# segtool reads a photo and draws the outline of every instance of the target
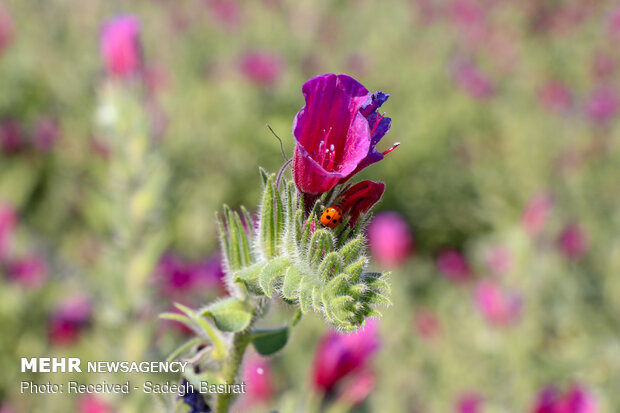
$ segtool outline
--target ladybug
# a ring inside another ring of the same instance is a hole
[[[336,205],[326,208],[321,215],[320,222],[321,224],[330,228],[333,229],[339,225],[342,221],[342,217],[343,213],[341,205]]]

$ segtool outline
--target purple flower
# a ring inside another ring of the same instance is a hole
[[[573,98],[569,88],[562,82],[556,80],[552,80],[547,83],[539,90],[538,97],[539,101],[544,108],[550,112],[564,112],[572,106]]]
[[[567,390],[565,394],[561,394],[554,386],[547,386],[542,389],[531,411],[533,413],[597,413],[598,411],[596,400],[587,390],[579,385],[574,384]]]
[[[336,399],[350,406],[356,406],[362,403],[372,392],[375,386],[375,376],[374,372],[368,369],[356,373],[342,384]]]
[[[469,279],[472,274],[468,263],[462,253],[456,250],[448,249],[439,253],[439,254],[436,260],[437,270],[447,278],[453,281],[463,281]]]
[[[5,5],[0,4],[0,57],[3,52],[10,44],[12,42],[13,34],[13,23],[12,18],[8,11],[4,6]]]
[[[422,339],[431,340],[440,335],[442,331],[441,323],[435,312],[433,310],[426,308],[421,308],[415,312],[413,322],[414,330]]]
[[[5,119],[0,125],[0,150],[8,154],[13,154],[18,152],[23,149],[24,145],[23,131],[21,125],[17,120],[11,119]]]
[[[358,183],[352,186],[339,195],[338,199],[344,214],[348,214],[350,217],[349,225],[354,226],[361,214],[365,213],[381,199],[385,189],[385,185],[381,182],[375,182],[366,180]]]
[[[590,120],[597,124],[602,125],[606,124],[613,119],[616,115],[620,106],[620,98],[615,89],[608,87],[601,86],[594,90],[591,95],[587,104],[587,113]]]
[[[142,68],[142,55],[140,41],[140,23],[136,17],[129,15],[122,15],[109,20],[102,26],[100,42],[101,53],[108,76],[113,77],[124,78],[132,76],[140,72]]]
[[[244,399],[244,401],[250,404],[266,402],[272,398],[274,393],[273,386],[273,381],[270,363],[267,358],[261,357],[257,355],[252,355],[244,362],[243,369],[243,377],[247,384],[247,393]]]
[[[176,298],[184,297],[193,292],[201,292],[212,290],[219,292],[223,289],[223,273],[219,258],[215,256],[206,260],[192,261],[186,260],[175,254],[171,253],[166,253],[161,259],[155,272],[156,283],[160,286],[162,295],[169,297]]]
[[[491,80],[485,75],[471,62],[464,61],[456,64],[454,73],[456,82],[466,93],[475,99],[482,100],[489,98],[495,93],[495,88]]]
[[[482,315],[489,324],[496,327],[504,327],[512,324],[518,320],[520,316],[522,304],[521,296],[513,292],[504,289],[494,281],[486,279],[479,282],[475,289],[475,301],[478,308]]]
[[[57,120],[50,118],[42,118],[37,124],[34,132],[33,141],[35,148],[42,152],[49,152],[53,148],[60,138],[60,134],[58,122]]]
[[[458,400],[456,404],[456,413],[478,413],[482,412],[482,406],[483,400],[481,396],[475,393],[468,392],[461,395]]]
[[[486,265],[492,274],[499,275],[508,273],[512,269],[514,262],[514,258],[512,253],[509,249],[504,246],[500,245],[495,245],[487,251],[485,258]]]
[[[112,408],[99,397],[95,395],[91,394],[84,395],[78,399],[77,413],[112,413]]]
[[[521,222],[524,229],[531,237],[534,237],[542,231],[553,209],[553,200],[550,194],[545,192],[541,192],[534,196],[527,205],[522,216]]]
[[[572,223],[565,226],[558,238],[558,247],[563,254],[570,260],[577,260],[582,258],[587,253],[589,246],[588,237],[582,228],[576,223]]]
[[[281,58],[277,54],[265,51],[257,51],[247,53],[240,59],[240,69],[247,79],[257,85],[266,86],[272,86],[278,81],[282,74],[283,68],[283,63]]]
[[[313,383],[315,388],[324,393],[330,393],[346,377],[364,370],[368,365],[373,355],[379,348],[378,323],[372,319],[367,322],[365,327],[355,333],[343,334],[330,330],[321,340],[315,355],[313,375]]]
[[[75,343],[79,337],[80,332],[89,325],[92,313],[92,306],[91,302],[87,297],[81,296],[72,296],[61,302],[55,310],[53,310],[48,327],[48,334],[50,342],[57,345],[66,345]]]
[[[47,265],[43,259],[34,255],[24,257],[10,261],[7,265],[7,274],[9,278],[27,288],[36,288],[41,286],[46,281],[48,270]]]
[[[401,266],[406,260],[412,251],[413,245],[413,238],[408,225],[401,215],[395,212],[385,212],[375,216],[368,227],[367,232],[370,248],[373,258],[378,261],[381,265],[396,267]]]
[[[377,151],[376,145],[390,128],[391,120],[379,114],[377,110],[387,99],[389,95],[379,92],[370,95],[366,88],[350,76],[345,75],[326,74],[307,80],[302,89],[306,104],[296,116],[293,125],[293,132],[297,142],[293,163],[293,175],[298,189],[305,194],[316,195],[328,191],[338,184],[346,181],[353,175],[372,163],[380,161],[391,149],[382,153]]]
[[[10,250],[12,240],[17,224],[17,215],[15,210],[10,205],[0,202],[0,262],[7,257]]]

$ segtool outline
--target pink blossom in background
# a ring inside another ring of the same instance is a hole
[[[413,250],[413,238],[408,225],[402,216],[395,212],[386,212],[375,215],[367,229],[367,234],[369,242],[371,254],[376,261],[382,265],[386,266],[397,267],[403,265]]]
[[[541,87],[538,93],[538,99],[543,108],[550,112],[562,112],[568,110],[572,105],[573,101],[573,97],[571,92],[567,85],[560,81],[556,80],[551,80]]]
[[[469,43],[476,44],[489,37],[489,28],[487,22],[487,11],[488,5],[483,5],[479,0],[452,0],[447,6],[447,14],[450,19],[456,26],[459,30],[462,38]]]
[[[281,57],[275,53],[266,51],[255,51],[247,53],[241,57],[239,65],[241,71],[246,78],[256,85],[265,86],[273,86],[281,78],[283,71],[283,62]]]
[[[145,67],[144,73],[144,77],[145,83],[150,93],[155,94],[165,90],[169,87],[170,83],[170,74],[166,66],[162,65],[153,64]]]
[[[437,270],[448,279],[454,281],[463,281],[469,279],[472,274],[468,263],[462,253],[456,250],[451,249],[447,249],[440,252],[436,260]]]
[[[353,375],[343,383],[337,397],[338,400],[345,403],[350,406],[356,406],[362,403],[372,392],[375,386],[375,374],[370,370],[366,369]]]
[[[615,74],[617,66],[615,60],[609,54],[598,52],[594,57],[591,70],[593,78],[597,80],[602,81],[607,80]]]
[[[415,333],[421,338],[427,340],[431,340],[439,336],[442,330],[440,321],[435,312],[430,309],[423,308],[416,311],[414,314],[413,324]]]
[[[86,296],[76,295],[64,299],[52,312],[48,326],[48,335],[50,342],[56,345],[67,345],[72,344],[77,341],[81,332],[90,322],[92,311],[92,303]]]
[[[514,292],[507,290],[491,279],[483,279],[476,285],[474,296],[476,305],[484,318],[490,325],[498,327],[511,325],[519,319],[521,313],[522,303],[522,299],[520,295]]]
[[[353,333],[345,334],[331,330],[324,335],[320,341],[316,352],[313,367],[313,384],[316,390],[329,394],[345,377],[366,369],[380,345],[377,320],[371,319],[366,322],[366,326]]]
[[[33,255],[20,258],[8,262],[6,270],[8,277],[15,282],[27,288],[36,288],[42,286],[47,278],[48,272],[47,265],[43,258]]]
[[[155,281],[160,286],[160,290],[163,296],[173,297],[193,292],[213,290],[220,292],[223,288],[223,272],[219,257],[215,256],[205,260],[191,261],[172,253],[166,253],[161,259],[155,271]]]
[[[214,22],[224,29],[231,30],[239,28],[242,23],[242,15],[240,7],[236,0],[207,0],[206,3]]]
[[[620,36],[620,4],[613,9],[609,15],[608,25],[610,34],[616,37]]]
[[[43,118],[38,121],[35,128],[33,136],[33,143],[36,149],[42,152],[48,152],[53,149],[53,148],[60,139],[60,132],[58,122],[57,120],[50,118]]]
[[[586,109],[587,114],[590,120],[597,124],[602,125],[606,124],[610,121],[617,115],[620,104],[620,98],[615,89],[608,87],[601,86],[592,92],[587,102]]]
[[[140,41],[140,23],[136,17],[129,15],[123,15],[111,19],[104,23],[101,31],[100,46],[102,58],[104,63],[107,75],[112,77],[125,78],[135,75],[142,70],[142,53]]]
[[[13,154],[19,152],[24,146],[24,136],[21,124],[16,119],[5,119],[0,124],[0,151],[9,154]]]
[[[13,37],[13,22],[12,18],[10,14],[3,4],[0,4],[0,57],[5,49],[11,44]]]
[[[553,209],[553,200],[550,194],[545,192],[540,192],[532,198],[526,207],[522,216],[521,222],[524,229],[527,234],[533,237],[537,236],[544,228]]]
[[[438,5],[436,4],[434,0],[412,0],[412,5],[414,10],[415,16],[422,24],[427,25],[434,23],[441,15],[442,11]]]
[[[92,394],[88,394],[79,398],[77,402],[77,413],[112,413],[112,408],[99,397]]]
[[[272,398],[274,393],[273,386],[273,376],[270,364],[267,358],[254,354],[244,360],[243,371],[243,377],[247,386],[244,400],[251,404],[267,402]]]
[[[478,100],[484,100],[490,98],[495,92],[495,87],[491,79],[481,72],[477,66],[470,62],[463,61],[461,62],[457,62],[454,69],[454,75],[456,83],[471,97]]]
[[[475,393],[468,392],[461,395],[457,401],[456,406],[455,413],[481,413],[483,400],[481,396]]]
[[[514,264],[514,258],[512,253],[509,249],[501,245],[497,245],[492,247],[486,252],[485,257],[485,262],[487,267],[492,274],[497,275],[502,275],[510,272]]]
[[[17,224],[17,214],[14,208],[8,204],[0,201],[0,262],[7,257],[10,250],[12,240]]]
[[[547,386],[541,390],[538,397],[533,406],[531,413],[597,413],[598,411],[596,400],[586,389],[579,385],[573,384],[563,395],[554,386]]]
[[[569,259],[573,260],[577,260],[583,257],[587,253],[589,246],[589,241],[587,236],[582,227],[575,223],[570,223],[564,227],[558,238],[558,247],[563,254]]]

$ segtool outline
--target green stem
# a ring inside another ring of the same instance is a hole
[[[227,355],[222,374],[226,384],[233,384],[235,379],[237,376],[243,359],[244,353],[250,341],[251,325],[244,330],[233,334],[232,342]],[[226,392],[218,393],[216,405],[215,413],[227,413],[232,401],[232,393]]]

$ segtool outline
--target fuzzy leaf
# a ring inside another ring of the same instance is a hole
[[[227,332],[235,332],[243,330],[249,325],[252,316],[251,312],[247,309],[245,304],[239,299],[234,297],[215,302],[201,311],[201,315],[211,318],[219,330]]]
[[[299,289],[303,274],[296,266],[289,266],[284,277],[282,288],[282,293],[285,298],[289,300],[295,300]]]
[[[274,187],[273,182],[275,178],[274,173],[268,177],[263,194],[259,224],[259,246],[267,259],[273,258],[276,253],[276,244],[277,240],[275,236],[276,232],[274,218]]]
[[[271,298],[274,286],[274,282],[276,278],[284,274],[285,274],[287,268],[290,264],[288,257],[278,257],[268,262],[266,266],[263,269],[259,277],[260,285],[267,297]]]
[[[274,354],[285,346],[288,340],[290,331],[288,326],[275,329],[256,330],[252,332],[250,339],[258,353],[264,356],[268,356]]]

